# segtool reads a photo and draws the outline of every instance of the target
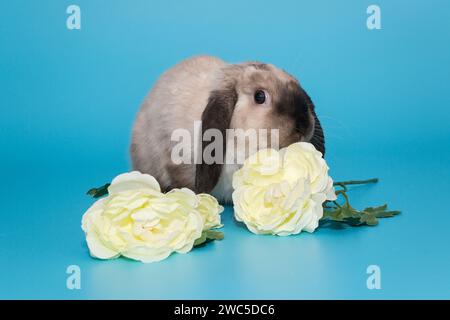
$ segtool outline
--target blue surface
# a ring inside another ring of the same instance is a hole
[[[366,9],[373,1],[244,1],[86,1],[2,1],[0,5],[0,163],[2,182],[0,186],[0,298],[190,298],[194,299],[217,298],[450,298],[450,212],[447,202],[450,188],[450,3],[446,1],[375,1],[382,9],[382,30],[366,29]],[[353,189],[351,196],[356,207],[388,202],[392,208],[403,210],[402,216],[382,221],[380,226],[342,229],[322,228],[315,233],[284,238],[254,235],[233,221],[231,207],[223,213],[225,240],[199,248],[186,255],[174,255],[161,263],[143,264],[123,259],[99,261],[89,257],[80,226],[81,215],[93,202],[83,194],[90,187],[98,185],[129,169],[128,146],[132,122],[142,100],[161,72],[183,58],[200,53],[215,55],[229,61],[260,60],[278,65],[298,77],[314,101],[327,136],[327,157],[334,179],[380,177],[380,184]],[[82,30],[66,30],[66,7],[74,2],[82,8]],[[65,267],[73,264],[81,266],[81,290],[67,290]],[[382,275],[382,290],[368,290],[366,268],[372,264],[380,265]]]

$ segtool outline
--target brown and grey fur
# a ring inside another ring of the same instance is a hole
[[[189,130],[193,136],[194,121],[202,120],[202,129],[217,128],[225,135],[225,130],[229,128],[240,129],[279,129],[279,146],[282,147],[298,141],[311,141],[320,152],[325,153],[324,138],[320,123],[316,116],[313,103],[295,78],[272,65],[253,62],[237,64],[228,64],[217,58],[206,56],[199,56],[183,61],[167,71],[162,75],[146,98],[138,114],[134,125],[130,150],[134,170],[153,175],[160,183],[164,191],[177,187],[187,187],[198,192],[208,192],[227,202],[231,200],[232,187],[231,183],[232,175],[240,166],[233,164],[174,164],[171,160],[171,150],[175,143],[171,141],[171,134],[176,129],[183,128]],[[254,102],[254,94],[257,89],[265,90],[269,95],[267,105],[259,105]],[[224,143],[224,153],[229,151]],[[210,142],[202,142],[204,147]]]

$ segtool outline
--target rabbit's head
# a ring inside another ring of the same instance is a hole
[[[224,67],[217,79],[202,115],[202,128],[203,132],[209,129],[219,129],[225,138],[227,129],[241,129],[245,131],[249,129],[266,129],[269,135],[273,128],[278,130],[278,147],[282,148],[290,144],[300,141],[311,142],[323,155],[325,151],[324,137],[321,125],[315,113],[314,106],[310,98],[294,77],[272,65],[254,62],[228,65]],[[196,166],[196,189],[200,192],[210,192],[218,181],[223,165],[217,163],[211,164],[203,163]],[[227,142],[223,141],[223,154],[226,154]],[[203,141],[202,152],[208,145],[210,141]]]

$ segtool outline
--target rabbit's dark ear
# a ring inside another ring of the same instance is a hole
[[[225,89],[212,91],[210,94],[207,105],[202,114],[202,137],[204,132],[209,129],[217,129],[222,133],[223,150],[223,157],[222,162],[209,164],[204,163],[204,158],[201,163],[196,165],[195,188],[197,193],[207,193],[211,192],[219,180],[226,153],[226,129],[229,129],[234,108],[238,98],[237,93],[234,87]],[[203,150],[211,143],[215,141],[203,141],[202,139],[200,154],[203,158]]]
[[[317,150],[321,152],[324,157],[325,153],[325,140],[323,130],[320,122],[314,110],[314,106],[313,108],[312,106],[311,111],[314,118],[314,130],[312,138],[311,137],[310,142],[314,145]]]
[[[325,154],[325,140],[323,130],[320,122],[315,112],[315,108],[314,104],[308,94],[300,86],[301,97],[300,101],[304,101],[304,104],[300,103],[300,105],[304,105],[308,111],[309,115],[308,117],[309,121],[305,121],[307,120],[302,118],[301,123],[309,123],[308,128],[313,131],[309,142],[314,145],[317,150],[321,152],[323,157]],[[311,118],[313,118],[313,121],[311,121]],[[311,125],[314,124],[314,126]]]

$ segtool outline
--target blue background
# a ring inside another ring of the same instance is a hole
[[[450,211],[448,206],[450,145],[450,1],[267,1],[211,0],[166,1],[84,0],[0,1],[0,167],[1,171],[0,196],[0,298],[179,298],[183,299],[228,298],[339,298],[373,299],[388,298],[450,298]],[[344,228],[322,228],[313,233],[283,238],[254,235],[233,221],[231,207],[223,213],[225,240],[199,248],[186,255],[173,255],[161,263],[144,264],[123,259],[101,261],[90,258],[80,226],[81,215],[94,202],[84,194],[87,189],[104,183],[130,168],[128,148],[132,123],[142,100],[161,73],[182,59],[197,54],[215,55],[231,62],[258,60],[272,63],[297,76],[315,103],[327,137],[327,158],[334,180],[380,177],[380,184],[352,189],[351,197],[356,207],[385,203],[404,212],[398,217],[382,221],[378,227]],[[367,30],[365,9],[374,2],[382,8],[382,30]],[[66,7],[74,3],[81,7],[82,30],[66,29]],[[73,264],[81,266],[81,290],[67,290],[66,285],[66,267]],[[368,290],[366,268],[373,263],[381,267],[382,290]]]

